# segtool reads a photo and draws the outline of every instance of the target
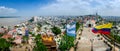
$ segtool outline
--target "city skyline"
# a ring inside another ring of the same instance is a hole
[[[3,16],[61,16],[59,15],[65,16],[63,15],[67,16],[65,15],[70,16],[68,15],[72,16],[85,15],[91,14],[95,14],[97,11],[99,15],[104,16],[120,16],[119,12],[120,13],[119,7],[120,9],[120,0],[98,0],[100,1],[96,0],[0,0],[0,15]]]

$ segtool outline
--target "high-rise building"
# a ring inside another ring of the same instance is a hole
[[[38,17],[36,16],[32,17],[34,18],[34,22],[37,22],[38,21]]]

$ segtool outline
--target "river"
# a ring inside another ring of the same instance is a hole
[[[6,17],[7,18],[0,18],[0,26],[10,26],[18,24],[22,22],[24,22],[30,19],[32,17],[14,17],[10,18]]]

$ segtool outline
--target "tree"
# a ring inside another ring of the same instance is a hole
[[[56,35],[61,34],[61,29],[55,26],[52,28],[51,27],[52,32]]]
[[[80,26],[79,22],[77,22],[76,25],[76,32],[78,30]]]
[[[41,39],[41,35],[39,34],[37,35],[36,35],[35,39],[36,45],[33,49],[33,51],[47,51],[47,49],[45,45],[43,43]]]
[[[9,47],[11,46],[11,43],[7,41],[5,40],[7,39],[0,38],[0,51],[10,51]]]
[[[61,42],[60,43],[59,49],[62,51],[65,51],[70,49],[70,48],[74,46],[74,40],[75,38],[71,36],[69,36],[65,34],[62,38]]]
[[[27,36],[23,36],[23,40],[25,43],[29,43],[28,42],[29,37]]]
[[[40,41],[38,41],[37,40],[36,45],[33,50],[34,51],[47,51],[47,49],[45,45]]]
[[[36,24],[40,27],[42,27],[42,26],[39,22]]]
[[[34,17],[32,17],[29,21],[29,22],[33,22],[34,21]]]
[[[35,41],[41,41],[41,34],[39,34],[35,36]]]
[[[40,31],[42,26],[40,22],[37,22],[37,28],[38,28],[37,32],[39,32]]]
[[[2,35],[4,34],[0,34],[0,37],[4,36]]]

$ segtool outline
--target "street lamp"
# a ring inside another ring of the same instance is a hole
[[[91,45],[91,51],[93,51],[93,43],[94,39],[90,39]]]

